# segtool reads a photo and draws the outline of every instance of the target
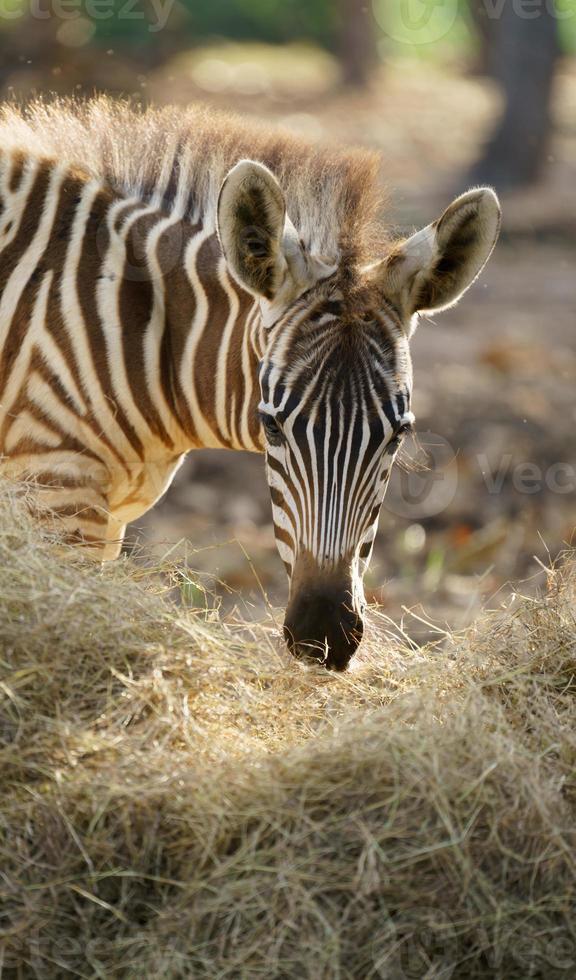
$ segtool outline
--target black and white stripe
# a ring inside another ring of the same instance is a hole
[[[411,375],[408,347],[402,331],[392,318],[375,311],[370,323],[361,321],[342,303],[330,298],[307,309],[304,300],[288,319],[277,324],[260,368],[261,401],[259,407],[267,439],[266,452],[274,522],[279,551],[290,575],[298,553],[307,552],[322,569],[355,559],[361,572],[368,561],[391,465],[403,434],[414,420],[409,410]]]

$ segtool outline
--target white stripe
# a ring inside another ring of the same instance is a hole
[[[227,361],[232,337],[239,309],[239,301],[236,291],[231,287],[226,270],[226,260],[222,257],[218,263],[217,272],[217,278],[228,299],[228,316],[223,328],[219,346],[216,371],[215,410],[216,418],[220,433],[229,441],[231,437],[226,396],[227,390]]]
[[[10,413],[29,372],[33,346],[40,342],[44,328],[46,317],[47,303],[53,274],[50,270],[45,275],[39,287],[27,330],[25,332],[22,345],[12,366],[2,397],[2,408],[6,415]]]
[[[126,257],[126,240],[131,227],[138,219],[155,211],[151,205],[143,206],[127,215],[119,230],[115,227],[118,215],[125,209],[137,202],[131,199],[119,199],[109,207],[106,218],[109,240],[106,254],[103,260],[101,277],[96,285],[96,301],[106,347],[107,359],[115,397],[136,432],[145,440],[154,442],[157,438],[135,402],[129,382],[122,341],[124,332],[119,309],[120,291],[124,281],[124,272]],[[146,384],[147,379],[143,378],[141,383]]]
[[[44,318],[43,329],[39,344],[39,351],[46,365],[61,384],[77,412],[81,415],[86,414],[86,404],[75,382],[69,367],[60,349],[46,328],[46,323]],[[53,272],[51,269],[48,274],[51,281]]]
[[[78,293],[78,270],[87,231],[86,227],[94,201],[101,189],[97,182],[91,182],[85,186],[73,221],[64,266],[60,280],[60,294],[61,310],[67,334],[80,374],[82,385],[89,399],[90,405],[102,429],[108,436],[122,458],[128,461],[136,456],[133,448],[115,417],[113,406],[103,392],[100,380],[96,373],[88,338],[89,325],[85,324]],[[110,452],[102,444],[101,453]]]
[[[145,247],[147,264],[153,289],[153,302],[151,315],[145,330],[145,337],[143,346],[145,370],[145,382],[152,402],[167,432],[175,444],[183,450],[185,448],[184,433],[166,400],[161,381],[161,372],[160,355],[162,334],[165,327],[165,292],[166,284],[160,265],[157,252],[159,240],[165,230],[178,224],[179,219],[177,214],[172,213],[169,217],[157,221],[152,227],[148,236]]]
[[[329,398],[330,391],[326,390],[326,411],[324,441],[323,478],[322,501],[322,512],[319,516],[321,527],[321,531],[318,554],[321,561],[325,561],[329,557],[326,551],[326,538],[328,530],[328,524],[330,495],[328,490],[329,462],[329,447],[332,428],[332,419],[331,406]]]
[[[32,415],[27,411],[22,411],[13,420],[8,430],[4,443],[4,451],[9,454],[13,452],[22,440],[31,440],[38,444],[48,447],[58,447],[61,442],[61,435],[50,428]]]
[[[29,195],[39,168],[39,162],[32,159],[27,159],[19,185],[15,191],[10,190],[9,185],[15,162],[15,158],[11,157],[6,160],[6,166],[1,169],[1,194],[5,207],[0,219],[0,248],[4,249],[15,239],[19,231],[23,216],[27,213],[26,208]]]
[[[27,396],[41,411],[48,419],[54,422],[57,427],[79,441],[96,455],[102,456],[102,444],[99,438],[77,412],[71,410],[62,402],[49,385],[37,372],[32,372],[27,380],[26,389]]]
[[[206,326],[209,313],[208,299],[197,269],[197,259],[200,247],[213,233],[206,227],[192,238],[185,252],[184,262],[191,284],[195,300],[195,311],[187,338],[181,362],[179,379],[182,390],[186,395],[188,406],[198,438],[198,444],[204,447],[220,447],[224,445],[201,411],[195,387],[194,374],[195,356]],[[207,385],[214,382],[206,379]]]
[[[291,524],[281,525],[290,533],[294,540],[296,549],[303,537],[303,531],[296,501],[284,480],[284,478],[274,470],[268,467],[268,480],[270,487],[276,489],[281,495],[286,507],[285,519],[290,522],[290,518],[292,518]],[[268,455],[272,456],[280,462],[285,472],[286,470],[285,457],[285,450],[281,447],[269,447],[267,451]]]
[[[47,190],[44,198],[42,211],[34,234],[27,248],[19,259],[8,279],[0,300],[0,345],[3,350],[16,309],[22,295],[48,243],[53,226],[57,206],[59,202],[59,192],[64,176],[64,171],[54,166],[51,171]]]
[[[244,402],[240,410],[240,439],[242,447],[250,451],[258,451],[261,447],[256,444],[250,433],[250,422],[254,396],[254,383],[257,379],[258,358],[255,350],[256,332],[260,319],[258,303],[255,301],[253,308],[248,314],[246,320],[241,353],[241,360],[244,383]],[[250,355],[251,348],[253,352],[253,357],[257,357],[256,370],[252,371],[252,363]]]

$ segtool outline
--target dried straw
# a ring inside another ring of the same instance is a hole
[[[6,490],[0,498],[0,978],[217,978],[221,980],[370,980],[376,978],[568,977],[576,975],[576,673],[575,574],[570,558],[549,576],[549,591],[538,599],[518,597],[504,613],[487,616],[463,636],[449,637],[441,648],[416,649],[394,635],[383,614],[373,611],[370,637],[355,669],[343,676],[301,667],[284,651],[273,622],[250,627],[181,608],[163,594],[160,578],[123,560],[102,570],[79,563],[31,525],[19,499]]]

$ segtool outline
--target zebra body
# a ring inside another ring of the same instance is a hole
[[[4,109],[0,129],[0,473],[36,482],[41,506],[58,515],[69,538],[105,559],[117,556],[127,522],[137,519],[164,493],[186,453],[197,446],[265,451],[278,549],[291,581],[285,632],[290,649],[343,669],[360,641],[363,619],[362,582],[394,453],[412,421],[409,340],[419,312],[451,306],[476,276],[492,251],[500,220],[495,194],[482,188],[456,200],[439,220],[403,243],[386,244],[374,221],[375,160],[312,148],[221,116],[133,113],[101,101],[83,106],[32,107],[27,114]],[[263,162],[245,160],[249,146]]]
[[[62,517],[72,537],[97,548],[105,540],[105,558],[117,555],[126,524],[144,514],[165,491],[188,450],[201,446],[261,450],[263,446],[256,408],[260,397],[257,385],[259,326],[255,300],[239,288],[227,271],[215,233],[144,203],[114,194],[101,183],[54,161],[16,152],[0,155],[0,432],[1,472],[14,479],[32,478],[39,484],[42,503]]]

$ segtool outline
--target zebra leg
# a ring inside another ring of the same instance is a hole
[[[98,483],[89,477],[79,473],[74,476],[43,471],[35,473],[28,468],[26,473],[9,472],[3,467],[3,474],[11,481],[16,480],[16,492],[24,497],[25,504],[36,521],[48,531],[52,531],[66,544],[74,545],[84,555],[97,561],[109,560],[118,556],[126,527],[112,516],[109,510],[107,496]]]
[[[35,519],[48,530],[53,530],[64,543],[76,546],[82,554],[97,561],[112,560],[120,554],[126,524],[113,515],[109,504],[108,491],[110,476],[106,466],[87,455],[59,449],[48,453],[22,454],[0,459],[0,475],[16,487],[18,495],[24,494],[26,504]]]
[[[126,525],[117,520],[106,508],[106,501],[104,497],[98,502],[91,496],[90,502],[78,503],[70,503],[70,495],[59,494],[56,502],[45,512],[49,520],[53,521],[56,531],[65,544],[73,545],[77,551],[85,557],[98,562],[114,561],[120,554],[125,533]]]
[[[71,544],[84,556],[99,562],[115,560],[120,554],[125,533],[126,525],[117,520],[108,510],[105,496],[97,491],[86,493],[87,487],[83,486],[79,494],[72,492],[70,487],[55,492],[51,490],[51,501],[46,508],[44,502],[40,504],[49,520],[54,520],[56,530],[66,544]]]
[[[119,533],[118,527],[112,527],[106,496],[98,486],[86,480],[73,481],[69,479],[59,484],[57,476],[52,483],[44,484],[38,478],[34,482],[30,502],[35,516],[48,528],[53,528],[64,543],[76,546],[82,554],[99,561],[105,560],[106,556],[116,557],[121,545],[121,541],[115,553],[111,554],[114,535]]]
[[[116,559],[120,554],[126,529],[126,524],[120,521],[110,513],[107,527],[106,536],[106,540],[101,557],[101,561],[111,561]]]

